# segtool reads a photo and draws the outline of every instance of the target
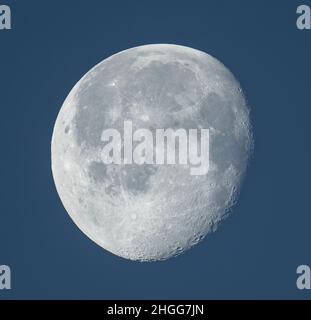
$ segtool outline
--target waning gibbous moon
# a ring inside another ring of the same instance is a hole
[[[252,132],[249,117],[249,110],[239,83],[224,65],[206,53],[188,47],[166,44],[156,44],[136,47],[118,53],[102,61],[83,76],[70,92],[59,112],[54,128],[51,147],[53,175],[58,193],[64,206],[72,219],[82,232],[100,246],[116,255],[132,260],[147,261],[165,260],[186,251],[216,229],[219,224],[230,212],[237,199],[242,181],[246,171],[253,145]],[[209,169],[206,175],[193,175],[189,173],[189,165],[153,164],[104,164],[101,155],[104,143],[101,139],[102,131],[112,127],[122,133],[124,122],[131,120],[134,129],[145,128],[153,132],[159,128],[209,129]]]

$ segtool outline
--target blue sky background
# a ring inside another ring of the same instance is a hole
[[[311,264],[310,164],[311,74],[311,31],[299,31],[296,27],[296,7],[302,3],[311,5],[310,1],[211,1],[151,0],[123,1],[59,1],[6,1],[2,4],[10,4],[12,11],[12,31],[0,31],[0,131],[1,135],[0,168],[0,264],[9,264],[12,269],[12,291],[0,291],[0,299],[53,299],[148,299],[152,298],[171,299],[287,299],[292,298],[311,299],[311,293],[296,289],[296,267],[301,264]],[[112,54],[131,47],[151,43],[171,43],[189,46],[209,53],[224,63],[235,75],[242,85],[251,106],[255,141],[255,153],[240,198],[233,215],[225,221],[217,231],[184,255],[164,262],[146,264],[128,261],[106,252],[83,235],[70,219],[57,195],[50,169],[50,143],[54,123],[63,101],[73,86],[91,67]]]

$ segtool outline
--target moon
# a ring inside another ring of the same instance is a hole
[[[208,54],[188,47],[168,44],[154,44],[136,47],[117,53],[99,63],[84,75],[71,91],[62,105],[54,127],[51,145],[52,171],[57,191],[66,210],[79,229],[98,245],[114,254],[127,259],[142,261],[158,261],[179,255],[199,242],[208,234],[216,230],[220,222],[229,215],[238,197],[241,185],[247,169],[253,146],[252,131],[249,114],[249,108],[239,82],[223,64]],[[153,132],[158,128],[206,128],[210,131],[209,171],[204,175],[190,175],[188,165],[150,164],[104,164],[101,157],[102,144],[101,135],[106,128],[114,128],[122,132],[124,120],[131,120],[135,129],[146,128]]]

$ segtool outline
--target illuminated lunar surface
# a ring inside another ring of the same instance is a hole
[[[78,82],[69,94],[60,111],[55,124],[52,141],[52,171],[58,193],[65,208],[79,229],[101,247],[117,255],[131,260],[148,261],[164,260],[177,255],[192,247],[217,228],[220,222],[226,217],[237,198],[253,146],[248,107],[239,83],[224,65],[206,53],[186,47],[174,45],[158,44],[137,47],[115,54],[94,67]],[[102,162],[101,153],[103,146],[101,135],[104,129],[114,128],[122,132],[125,119],[133,121],[133,129],[148,128],[153,132],[158,128],[210,129],[210,166],[207,175],[190,176],[190,165],[115,165],[107,165]]]

